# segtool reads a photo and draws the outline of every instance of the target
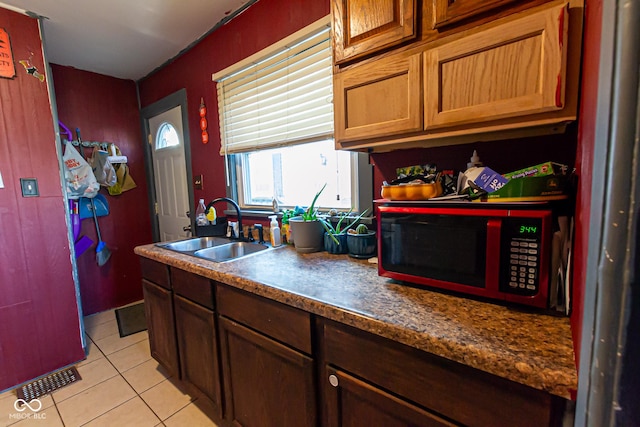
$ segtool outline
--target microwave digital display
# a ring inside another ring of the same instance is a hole
[[[519,233],[522,234],[533,234],[537,233],[538,227],[534,226],[532,226],[520,225]]]

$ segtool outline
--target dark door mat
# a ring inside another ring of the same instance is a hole
[[[147,329],[144,307],[144,303],[141,303],[115,310],[115,313],[117,321],[120,337],[124,337]]]
[[[70,367],[45,376],[28,384],[24,385],[16,390],[17,397],[27,402],[45,395],[74,382],[81,380],[81,377],[75,367]]]

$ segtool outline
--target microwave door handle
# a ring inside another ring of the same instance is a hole
[[[487,222],[486,260],[485,279],[485,286],[488,296],[492,296],[500,298],[499,283],[500,278],[501,252],[501,236],[502,220],[499,218],[489,218]],[[508,260],[505,261],[508,265]]]

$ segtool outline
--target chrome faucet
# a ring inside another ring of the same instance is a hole
[[[235,209],[237,214],[238,226],[238,234],[237,239],[244,242],[244,233],[242,223],[242,217],[240,209],[237,203],[233,200],[229,198],[225,197],[221,197],[213,200],[206,206],[205,212],[209,212],[209,209],[216,203],[221,201],[225,201],[233,205]]]

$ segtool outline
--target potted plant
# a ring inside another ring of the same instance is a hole
[[[359,224],[354,231],[353,229],[348,231],[347,240],[348,251],[349,255],[355,258],[364,258],[364,259],[373,257],[376,253],[376,231],[370,231],[365,224]]]
[[[324,218],[320,219],[325,230],[324,237],[324,247],[327,252],[334,254],[344,254],[348,253],[347,238],[347,231],[363,217],[369,211],[366,209],[361,213],[347,225],[343,227],[343,222],[348,219],[352,211],[350,208],[349,212],[340,214],[337,222],[335,226],[331,220],[332,217]]]
[[[290,218],[289,223],[296,251],[302,253],[320,252],[323,248],[323,241],[324,229],[322,223],[319,219],[317,210],[315,204],[318,198],[326,186],[326,183],[316,194],[310,206],[299,216]]]

